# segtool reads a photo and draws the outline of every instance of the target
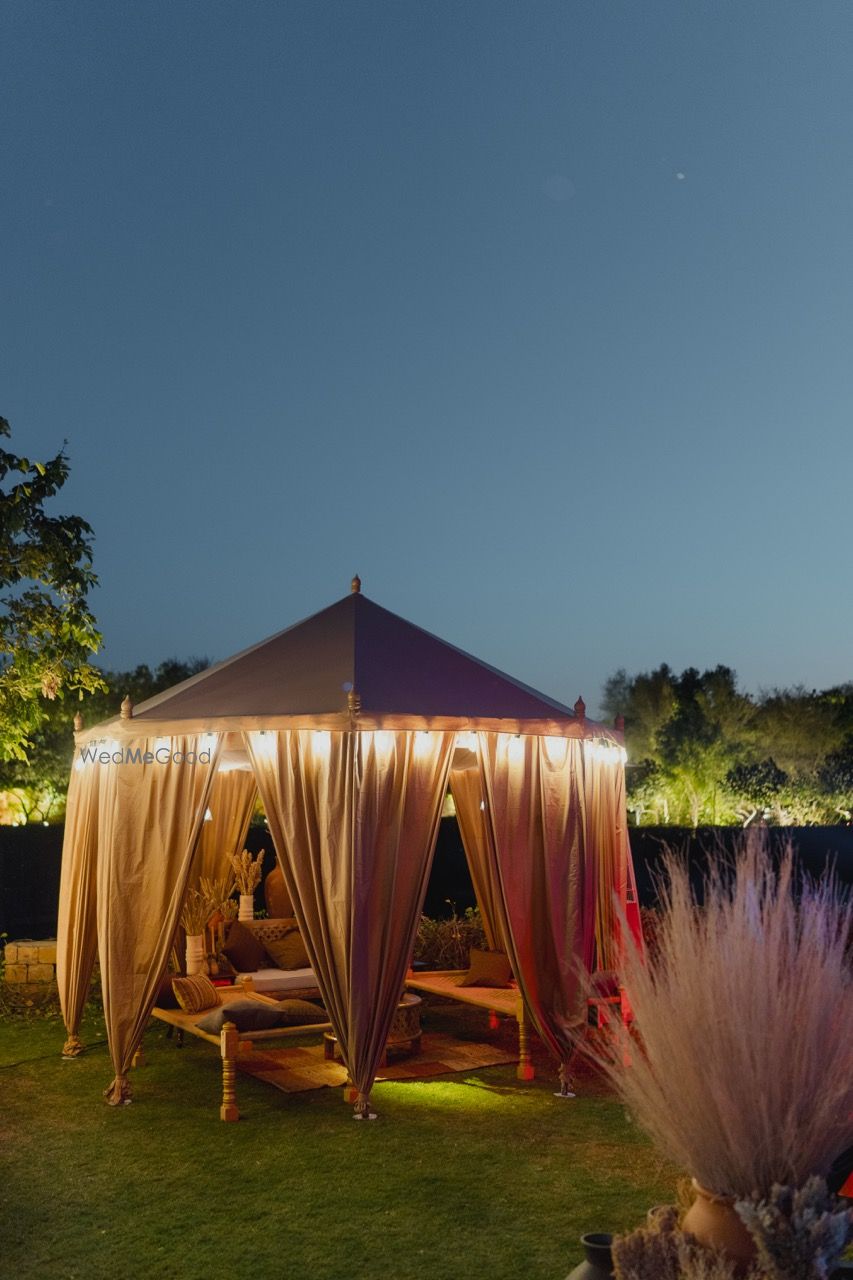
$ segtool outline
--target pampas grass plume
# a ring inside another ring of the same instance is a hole
[[[825,1175],[836,1157],[853,1143],[853,984],[845,950],[851,930],[851,906],[832,877],[802,884],[795,893],[793,850],[787,847],[777,867],[769,855],[766,838],[752,838],[737,852],[734,870],[711,869],[705,884],[703,906],[696,907],[685,862],[670,852],[666,859],[657,957],[648,960],[634,947],[627,956],[623,978],[635,1019],[633,1033],[617,1029],[615,1051],[591,1050],[636,1119],[663,1151],[713,1193],[741,1197],[769,1193],[775,1183],[799,1187],[813,1174]]]

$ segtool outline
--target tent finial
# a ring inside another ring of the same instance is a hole
[[[586,706],[583,699],[580,695],[573,706],[574,713],[578,719],[583,720],[585,719]]]
[[[126,694],[121,704],[121,719],[128,719],[132,717],[133,713],[133,704],[128,693]]]
[[[361,709],[361,698],[355,689],[350,689],[347,695],[347,703],[348,709],[352,714],[357,715]]]
[[[356,574],[351,581],[351,593],[356,594],[360,593],[361,589],[361,578]]]
[[[73,719],[74,732],[80,732],[83,728],[83,718],[81,712],[78,710]]]

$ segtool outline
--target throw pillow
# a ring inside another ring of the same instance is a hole
[[[281,1026],[300,1026],[318,1023],[325,1023],[329,1021],[326,1011],[315,1003],[301,999],[287,999],[279,1002],[279,1009],[283,1020]]]
[[[196,1024],[198,1028],[211,1034],[219,1034],[225,1022],[232,1022],[239,1031],[253,1031],[273,1029],[283,1025],[279,1008],[258,1000],[244,999],[232,1001],[221,1006],[201,1019]]]
[[[472,948],[470,952],[469,969],[458,984],[461,987],[477,986],[505,988],[509,985],[512,971],[508,957],[504,953],[484,951]]]
[[[301,969],[310,967],[310,961],[298,928],[294,927],[286,933],[284,937],[266,942],[264,945],[269,956],[276,967],[285,970]]]
[[[219,994],[206,975],[202,974],[191,975],[172,979],[173,992],[180,1006],[186,1013],[193,1014],[218,1005],[221,1003]]]
[[[267,965],[267,954],[264,947],[251,931],[239,921],[233,921],[228,932],[226,943],[222,950],[237,972],[254,972]]]

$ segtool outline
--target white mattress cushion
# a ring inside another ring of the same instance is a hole
[[[284,970],[276,968],[269,968],[246,974],[238,974],[236,981],[244,977],[252,979],[253,990],[262,993],[281,992],[318,987],[312,968],[305,968],[293,970]]]

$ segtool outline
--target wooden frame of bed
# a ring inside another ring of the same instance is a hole
[[[506,988],[475,986],[460,987],[459,982],[465,976],[466,970],[408,972],[405,983],[406,988],[439,996],[488,1010],[490,1018],[496,1018],[497,1014],[515,1018],[518,1026],[519,1063],[515,1073],[518,1079],[528,1081],[534,1078],[534,1071],[529,1048],[529,1028],[522,998],[516,984]]]
[[[199,1029],[197,1022],[213,1010],[189,1014],[180,1009],[167,1009],[154,1006],[152,1016],[178,1030],[180,1046],[185,1031],[220,1048],[223,1088],[220,1120],[228,1122],[238,1121],[240,1114],[236,1098],[236,1061],[241,1049],[256,1041],[270,1040],[329,1030],[332,1025],[329,1021],[254,1031],[239,1031],[233,1023],[225,1022],[219,1035]],[[280,1002],[271,997],[252,991],[250,982],[218,990],[223,1007],[238,999],[249,999],[276,1007]],[[293,992],[292,997],[317,996],[317,990]]]

